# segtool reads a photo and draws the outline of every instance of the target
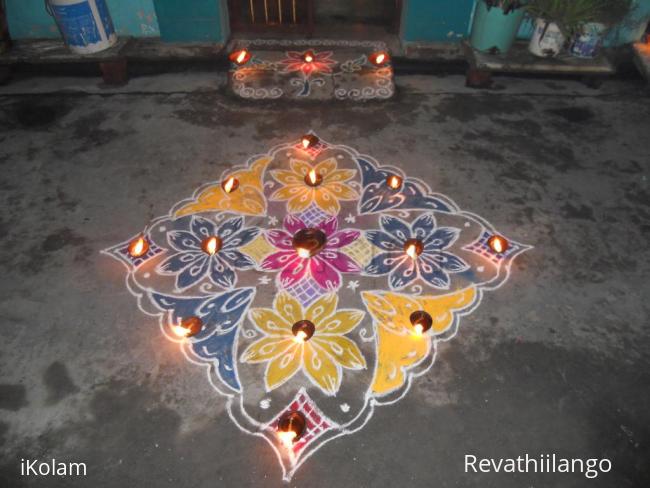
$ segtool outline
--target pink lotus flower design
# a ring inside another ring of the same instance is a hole
[[[303,52],[289,51],[286,58],[280,62],[285,66],[286,71],[291,72],[301,71],[306,77],[315,72],[328,73],[332,73],[332,66],[336,64],[335,60],[331,58],[333,54],[333,51],[312,52],[314,59],[310,62],[305,62],[303,57],[308,51]]]
[[[322,250],[314,256],[306,258],[299,256],[292,244],[293,236],[302,229],[308,228],[306,224],[297,217],[290,215],[284,219],[284,227],[286,231],[279,229],[267,231],[265,235],[267,241],[280,250],[266,257],[260,267],[265,270],[282,270],[279,277],[280,285],[284,288],[290,287],[307,276],[311,276],[317,284],[326,290],[333,290],[339,288],[341,283],[340,273],[360,272],[361,267],[341,249],[358,239],[361,231],[349,229],[338,231],[338,221],[336,217],[332,217],[323,221],[316,227],[325,233],[327,238],[326,243]]]

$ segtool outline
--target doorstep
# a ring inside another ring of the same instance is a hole
[[[272,40],[262,39],[252,40],[238,39],[229,43],[228,52],[246,47],[253,57],[244,65],[238,67],[234,64],[229,73],[229,89],[235,96],[246,99],[259,100],[289,99],[294,100],[348,100],[353,101],[382,100],[391,98],[395,91],[392,68],[390,64],[378,67],[368,61],[368,57],[374,52],[387,50],[386,43],[379,41],[354,41],[323,39],[297,40]],[[308,51],[314,52],[315,63],[308,64],[302,61],[301,55]]]

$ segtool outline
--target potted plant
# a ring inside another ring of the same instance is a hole
[[[535,55],[543,57],[550,57],[557,56],[562,50],[566,41],[573,38],[585,24],[598,21],[599,16],[610,0],[531,0],[526,7],[527,11],[536,18],[532,37],[528,49]]]
[[[508,51],[514,42],[521,23],[524,17],[523,0],[478,0],[473,20],[470,41],[471,46],[478,51],[497,53],[504,53]]]
[[[602,4],[594,22],[589,22],[582,24],[572,38],[569,50],[570,54],[576,57],[587,58],[592,58],[597,55],[607,32],[612,28],[622,22],[626,17],[632,8],[632,0],[609,0],[606,4]]]

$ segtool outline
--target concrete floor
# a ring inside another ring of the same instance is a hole
[[[479,213],[507,234],[536,247],[517,260],[510,281],[461,324],[459,336],[440,347],[437,364],[397,405],[380,408],[362,431],[327,444],[299,470],[289,486],[310,487],[645,487],[650,486],[650,332],[648,325],[650,208],[648,156],[650,152],[650,99],[641,82],[609,82],[595,91],[571,81],[499,79],[494,91],[471,91],[463,88],[463,77],[398,77],[398,94],[392,101],[353,105],[342,103],[247,103],[224,96],[222,74],[179,74],[135,79],[124,89],[99,88],[95,79],[20,79],[0,91],[0,156],[2,200],[0,211],[0,312],[2,332],[0,347],[0,486],[141,487],[282,486],[279,464],[261,440],[239,433],[224,412],[224,402],[205,381],[204,373],[184,360],[159,333],[154,335],[123,284],[123,269],[98,251],[131,235],[224,169],[312,128],[327,140],[347,144],[424,180],[466,209]],[[465,474],[463,456],[514,457],[527,453],[612,459],[613,471],[590,481],[580,474]],[[86,478],[30,478],[20,476],[20,458],[87,462]]]

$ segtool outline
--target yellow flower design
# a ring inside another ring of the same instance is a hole
[[[359,194],[346,183],[355,176],[357,170],[349,169],[337,169],[336,159],[330,158],[312,166],[308,163],[303,161],[292,159],[290,163],[291,170],[275,170],[271,172],[273,177],[283,186],[272,194],[271,200],[287,201],[288,211],[292,213],[297,213],[307,209],[313,202],[329,215],[337,215],[340,210],[340,201],[351,201],[359,198]],[[305,182],[305,177],[313,169],[322,177],[322,181],[318,186],[312,187]]]
[[[279,293],[274,300],[274,309],[259,308],[250,310],[249,318],[265,336],[252,344],[242,354],[241,361],[249,363],[268,362],[265,373],[265,383],[267,391],[277,388],[294,376],[301,368],[312,383],[330,396],[338,392],[342,378],[341,368],[353,370],[366,369],[366,362],[356,343],[344,335],[355,329],[366,313],[358,310],[337,310],[338,299],[336,294],[325,295],[304,310],[298,301],[286,293]],[[314,323],[315,329],[313,336],[305,341],[297,341],[292,332],[292,326],[303,319]]]

